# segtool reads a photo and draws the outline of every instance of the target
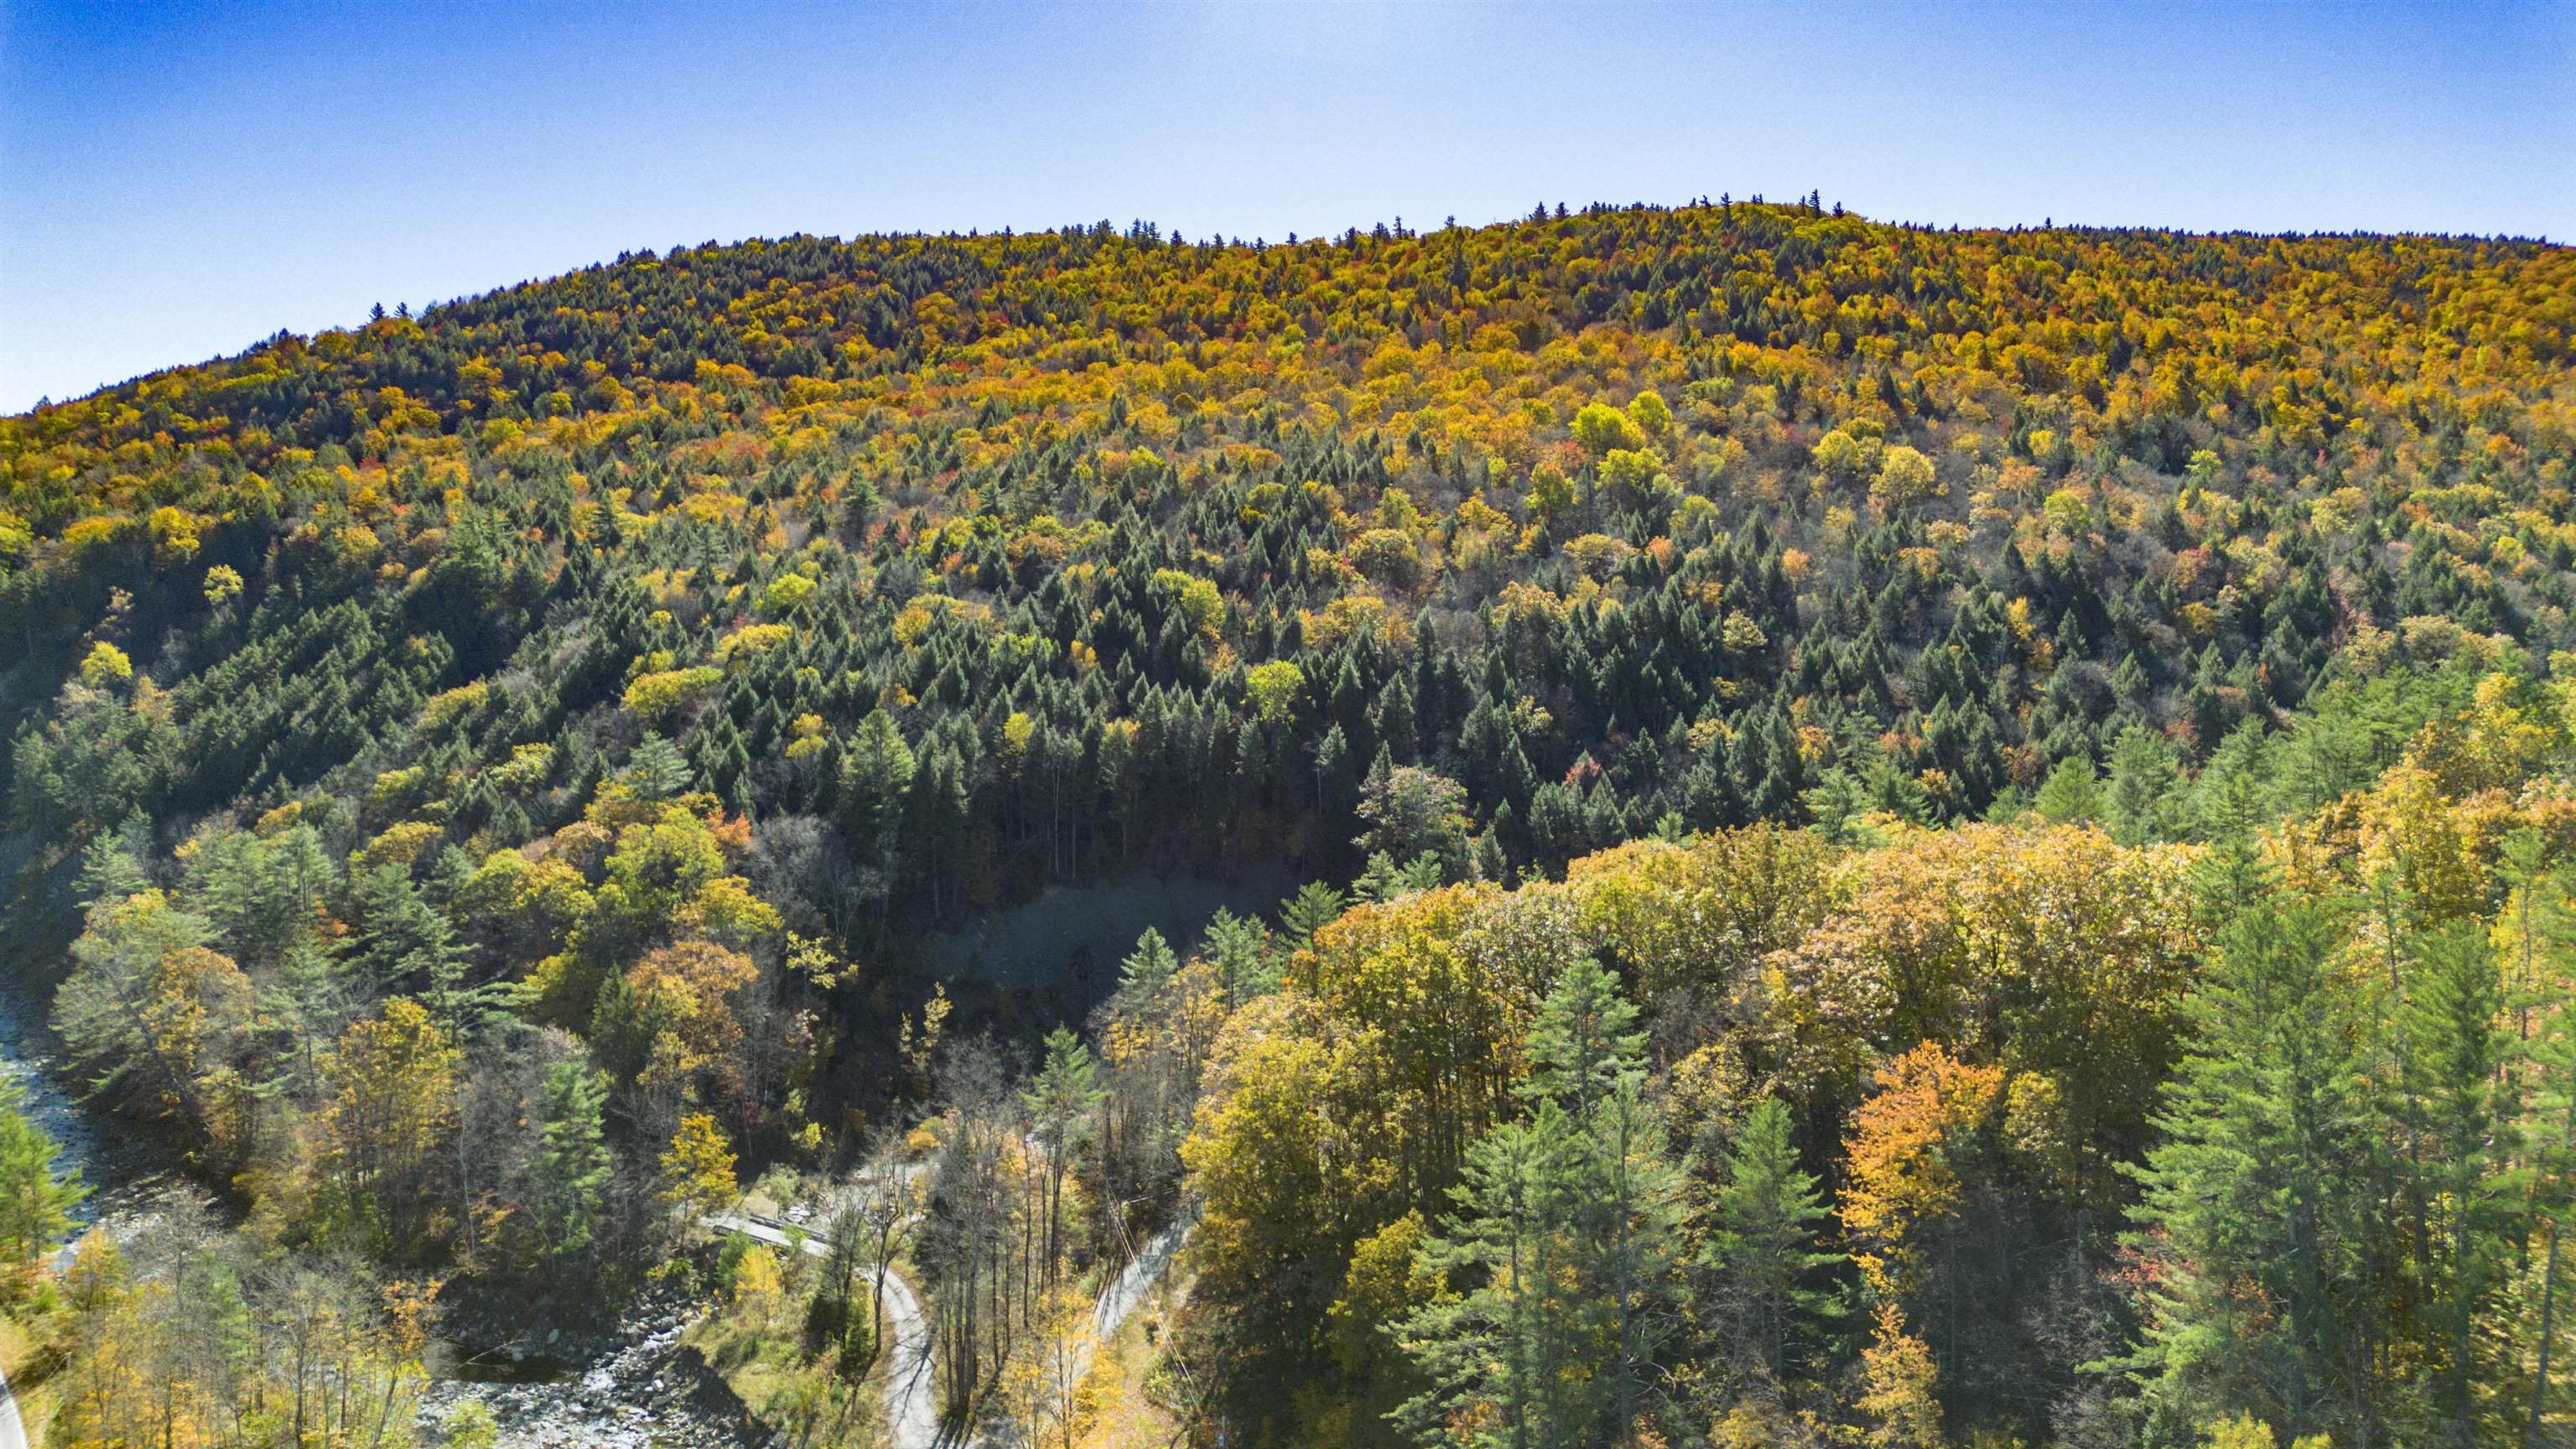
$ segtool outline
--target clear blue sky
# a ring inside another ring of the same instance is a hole
[[[1870,216],[1961,224],[2067,221],[2229,228],[2576,233],[2576,0],[2526,4],[2047,3],[1528,8],[1407,3],[1051,6],[473,5],[188,5],[0,1],[0,410],[243,347],[283,326],[305,332],[579,266],[630,249],[793,232],[1039,227],[1101,217],[1268,238],[1386,220],[1486,222],[1547,203],[1822,193]]]

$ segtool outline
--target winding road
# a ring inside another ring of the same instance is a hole
[[[935,1376],[930,1329],[915,1292],[899,1272],[889,1266],[885,1275],[885,1312],[893,1330],[885,1393],[890,1436],[897,1449],[935,1449],[941,1431],[934,1400]],[[784,1248],[790,1246],[790,1230],[774,1221],[729,1212],[700,1218],[701,1226],[719,1233],[740,1232],[753,1240]],[[827,1256],[831,1244],[822,1235],[798,1230],[794,1240],[807,1255]],[[0,1440],[0,1449],[23,1449],[23,1445],[12,1446]]]
[[[885,1280],[885,1310],[893,1332],[884,1393],[892,1449],[942,1449],[944,1432],[935,1405],[935,1363],[930,1327],[915,1291],[899,1272],[889,1267]],[[1094,1342],[1084,1347],[1078,1376],[1087,1377],[1100,1344],[1105,1344],[1144,1301],[1187,1239],[1192,1224],[1182,1224],[1155,1235],[1098,1296],[1093,1313]],[[751,1239],[784,1248],[791,1245],[791,1233],[785,1225],[736,1212],[700,1218],[701,1226],[718,1233],[740,1232]],[[822,1236],[798,1230],[793,1241],[806,1253],[819,1257],[829,1253],[829,1244]],[[990,1449],[990,1440],[979,1438],[949,1442],[949,1449]],[[25,1449],[23,1438],[12,1444],[0,1426],[0,1449]]]
[[[0,1449],[27,1449],[27,1441],[21,1416],[13,1394],[9,1390],[4,1373],[0,1373]]]

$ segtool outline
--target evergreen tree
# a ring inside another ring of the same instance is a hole
[[[2562,1342],[2568,1317],[2567,1253],[2562,1237],[2571,1208],[2576,1206],[2576,1023],[2564,993],[2533,994],[2536,1003],[2556,1008],[2535,1013],[2537,1024],[2529,1049],[2529,1093],[2521,1132],[2528,1149],[2525,1171],[2528,1221],[2523,1234],[2529,1252],[2538,1254],[2536,1300],[2516,1324],[2508,1342],[2514,1360],[2530,1365],[2518,1422],[2522,1449],[2548,1444],[2547,1425],[2565,1398],[2567,1373]]]
[[[1823,771],[1803,798],[1805,807],[1814,822],[1814,828],[1827,839],[1839,844],[1858,843],[1861,817],[1875,807],[1869,792],[1858,777],[1840,767]]]
[[[1075,1132],[1107,1095],[1099,1084],[1097,1065],[1088,1046],[1071,1030],[1059,1026],[1045,1038],[1045,1062],[1025,1098],[1046,1153],[1047,1193],[1043,1252],[1051,1281],[1063,1254],[1063,1190],[1075,1149]]]
[[[1255,920],[1239,917],[1221,907],[1210,917],[1200,954],[1216,969],[1230,1005],[1236,1005],[1275,990],[1279,981],[1277,965],[1269,952],[1268,931]]]
[[[2141,1346],[2129,1365],[2145,1384],[2151,1408],[2173,1425],[2188,1426],[2248,1410],[2293,1438],[2316,1432],[2365,1443],[2378,1431],[2362,1343],[2386,1318],[2372,1284],[2385,1224],[2377,1208],[2369,1107],[2353,1090],[2361,1070],[2326,967],[2337,924],[2317,901],[2275,892],[2252,844],[2237,832],[2213,859],[2204,880],[2220,941],[2210,972],[2190,1004],[2191,1044],[2168,1083],[2156,1121],[2166,1138],[2143,1166],[2133,1245],[2155,1268]],[[2228,821],[2250,782],[2239,782],[2213,818]]]
[[[1135,950],[1121,962],[1120,995],[1141,1006],[1152,1001],[1177,972],[1180,962],[1158,929],[1150,926],[1139,936]]]
[[[1662,1130],[1643,1100],[1643,1034],[1613,975],[1586,956],[1566,967],[1539,1009],[1526,1042],[1532,1070],[1517,1091],[1534,1106],[1527,1121],[1493,1128],[1468,1154],[1465,1181],[1452,1193],[1462,1210],[1446,1232],[1425,1242],[1418,1259],[1424,1270],[1478,1279],[1454,1302],[1437,1303],[1410,1316],[1399,1335],[1432,1389],[1408,1403],[1399,1414],[1420,1432],[1465,1409],[1485,1422],[1466,1442],[1513,1445],[1635,1443],[1658,1383],[1655,1361],[1679,1328],[1680,1177],[1662,1157]]]
[[[36,1260],[59,1244],[72,1227],[70,1213],[88,1193],[76,1171],[64,1175],[56,1170],[62,1147],[25,1113],[26,1092],[16,1077],[0,1073],[0,1286],[13,1301],[19,1295]]]
[[[86,910],[101,903],[113,903],[147,887],[149,880],[143,863],[149,837],[149,821],[139,813],[128,817],[119,828],[99,833],[84,849],[76,887],[78,904]]]
[[[2229,732],[2212,753],[2190,793],[2193,826],[2202,839],[2218,841],[2245,827],[2243,823],[2268,817],[2275,783],[2266,770],[2268,742],[2261,723],[2249,719]]]
[[[874,889],[865,893],[885,905],[898,864],[900,830],[917,765],[916,757],[890,716],[882,709],[869,711],[854,731],[843,764],[839,791],[842,829],[859,861],[877,875]]]
[[[1280,918],[1283,943],[1290,952],[1311,947],[1314,932],[1338,917],[1344,908],[1342,893],[1325,883],[1317,881],[1307,883],[1281,905]]]
[[[639,799],[657,801],[677,796],[689,788],[697,773],[678,746],[659,734],[647,732],[632,751],[623,779]]]
[[[1452,1196],[1458,1208],[1447,1231],[1424,1242],[1415,1259],[1420,1270],[1467,1284],[1463,1291],[1417,1309],[1396,1326],[1396,1337],[1430,1387],[1390,1415],[1424,1444],[1452,1444],[1480,1449],[1535,1449],[1600,1442],[1590,1403],[1567,1387],[1579,1332],[1564,1284],[1565,1230],[1578,1180],[1570,1165],[1573,1132],[1561,1108],[1543,1102],[1530,1122],[1498,1125],[1470,1147]]]
[[[1787,1108],[1768,1096],[1748,1113],[1727,1164],[1726,1181],[1713,1202],[1705,1261],[1713,1307],[1728,1320],[1728,1330],[1739,1350],[1749,1350],[1774,1382],[1785,1383],[1799,1365],[1794,1353],[1803,1337],[1837,1312],[1835,1296],[1814,1286],[1819,1270],[1840,1260],[1839,1254],[1815,1250],[1821,1227],[1830,1214],[1820,1199],[1815,1178],[1799,1169]]]
[[[2089,756],[2077,755],[2061,761],[2044,781],[2034,800],[2034,808],[2041,817],[2053,823],[2064,824],[2089,822],[2102,816],[2104,802],[2094,764]]]
[[[247,832],[231,831],[203,841],[189,863],[189,887],[200,908],[216,928],[224,948],[249,969],[274,967],[313,942],[317,905],[335,875],[315,829],[300,824],[267,841]]]
[[[271,1046],[266,1058],[273,1064],[268,1075],[253,1085],[262,1097],[309,1094],[319,1085],[322,1054],[348,1024],[367,1011],[375,994],[364,989],[349,968],[314,941],[290,949],[268,979],[254,987],[261,1033]]]
[[[2516,1156],[2510,1119],[2498,1097],[2507,1057],[2507,1038],[2498,1028],[2504,995],[2495,957],[2478,927],[2465,926],[2432,933],[2419,951],[2402,1009],[2405,1025],[2408,1127],[2424,1158],[2414,1169],[2424,1183],[2429,1211],[2417,1267],[2435,1372],[2432,1406],[2442,1439],[2461,1446],[2477,1442],[2483,1393],[2499,1376],[2487,1359],[2493,1347],[2479,1335],[2502,1277],[2510,1202],[2501,1176]]]
[[[608,1078],[579,1061],[562,1061],[549,1066],[535,1105],[540,1144],[530,1168],[530,1208],[544,1252],[557,1263],[575,1262],[587,1254],[593,1244],[613,1164],[603,1138],[603,1111],[608,1089]]]
[[[2120,733],[2112,749],[2107,787],[2103,794],[2102,813],[2113,837],[2124,844],[2133,845],[2167,837],[2171,832],[2168,819],[2178,788],[2178,771],[2172,747],[2160,734],[2144,726],[2131,726]]]
[[[446,917],[426,900],[403,865],[386,863],[367,873],[358,883],[361,929],[355,940],[351,964],[360,977],[387,994],[429,989],[442,980],[454,981],[467,954]]]

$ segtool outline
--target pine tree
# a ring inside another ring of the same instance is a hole
[[[2510,1122],[2498,1099],[2508,1040],[2496,1027],[2504,1000],[2498,965],[2479,929],[2465,926],[2434,933],[2421,946],[2405,1000],[2409,1125],[2425,1159],[2415,1168],[2428,1190],[2429,1217],[2417,1269],[2435,1364],[2433,1405],[2449,1443],[2475,1443],[2483,1388],[2494,1380],[2479,1329],[2502,1277],[2508,1206],[2501,1175],[2515,1155]]]
[[[2264,764],[2270,749],[2261,723],[2249,719],[2229,732],[2212,753],[2191,791],[2193,822],[2201,838],[2217,842],[2243,830],[2252,821],[2269,818],[2273,782]]]
[[[541,1143],[530,1168],[530,1207],[545,1252],[558,1263],[578,1260],[592,1245],[613,1162],[603,1140],[603,1110],[607,1095],[607,1077],[578,1061],[564,1061],[549,1067],[535,1105]]]
[[[1572,1130],[1560,1108],[1545,1102],[1530,1122],[1497,1125],[1470,1147],[1452,1196],[1458,1208],[1448,1230],[1425,1241],[1416,1258],[1421,1270],[1468,1284],[1462,1292],[1417,1309],[1395,1328],[1398,1340],[1430,1387],[1390,1415],[1424,1443],[1447,1443],[1483,1449],[1533,1449],[1596,1442],[1588,1406],[1565,1388],[1576,1332],[1562,1284],[1563,1232],[1577,1178],[1571,1169]]]
[[[1597,1356],[1586,1368],[1594,1419],[1617,1442],[1626,1442],[1652,1386],[1654,1358],[1675,1332],[1680,1181],[1662,1154],[1662,1131],[1644,1102],[1644,1034],[1614,975],[1587,955],[1571,961],[1539,1008],[1528,1037],[1529,1075],[1518,1089],[1523,1097],[1563,1112],[1570,1140],[1565,1160],[1573,1192],[1566,1204],[1567,1262],[1586,1292],[1578,1316],[1589,1324]]]
[[[84,848],[76,891],[78,904],[85,909],[113,903],[144,889],[150,882],[143,862],[149,836],[149,821],[138,812],[113,831],[103,831]]]
[[[1399,1340],[1431,1387],[1395,1415],[1425,1436],[1478,1445],[1520,1446],[1631,1443],[1657,1384],[1655,1362],[1678,1328],[1680,1180],[1661,1154],[1662,1131],[1643,1102],[1643,1036],[1614,976],[1585,956],[1569,965],[1540,1007],[1526,1043],[1532,1070],[1517,1091],[1533,1105],[1527,1120],[1495,1126],[1470,1148],[1454,1198],[1460,1208],[1444,1232],[1425,1241],[1416,1260],[1424,1271],[1464,1281],[1459,1295],[1416,1310],[1398,1329]]]
[[[882,908],[887,902],[896,869],[900,829],[917,765],[916,757],[890,716],[884,710],[872,710],[854,731],[843,764],[839,791],[842,827],[860,862],[879,875],[872,894]]]
[[[2034,808],[2041,817],[2053,823],[2064,824],[2089,822],[2102,816],[2104,803],[2094,764],[2089,756],[2076,755],[2062,761],[2051,771],[2035,797]]]
[[[1045,1038],[1045,1062],[1025,1098],[1046,1151],[1047,1193],[1044,1251],[1050,1283],[1055,1277],[1062,1256],[1063,1188],[1075,1148],[1075,1131],[1107,1095],[1098,1080],[1097,1065],[1088,1046],[1071,1030],[1058,1026]]]
[[[1817,783],[1805,792],[1803,801],[1818,833],[1838,844],[1859,843],[1861,833],[1860,819],[1875,806],[1868,790],[1857,776],[1841,768],[1824,770],[1817,778]]]
[[[1152,1001],[1177,972],[1180,962],[1158,929],[1150,926],[1139,936],[1135,950],[1121,962],[1120,995],[1141,1006]]]
[[[697,773],[678,746],[660,735],[647,732],[631,753],[623,778],[639,799],[653,801],[671,798],[687,790]]]
[[[2295,1437],[2319,1431],[2363,1441],[2374,1431],[2370,1386],[2356,1375],[2356,1346],[2385,1316],[2370,1287],[2381,1225],[2368,1106],[2353,1090],[2361,1069],[2331,989],[2326,960],[2338,933],[2324,905],[2275,891],[2250,841],[2238,832],[2212,859],[2203,886],[2218,922],[2218,957],[2189,1006],[2192,1043],[2166,1087],[2157,1123],[2167,1138],[2138,1173],[2143,1186],[2132,1244],[2154,1267],[2141,1346],[2130,1362],[2155,1410],[2183,1426],[2249,1410]]]
[[[2522,1131],[2530,1152],[2525,1172],[2530,1220],[2526,1236],[2540,1256],[2538,1297],[2513,1344],[2517,1358],[2527,1358],[2531,1372],[2520,1420],[2522,1449],[2549,1443],[2545,1429],[2564,1393],[2566,1369],[2560,1350],[2568,1311],[2567,1254],[2562,1238],[2571,1205],[2576,1205],[2576,1018],[2571,1018],[2566,997],[2556,992],[2544,998],[2534,1000],[2556,1008],[2537,1014],[2538,1028],[2529,1049],[2530,1089]]]
[[[2133,726],[2120,732],[2111,752],[2108,782],[2102,803],[2102,813],[2114,838],[2125,845],[2138,845],[2171,834],[2167,819],[2178,787],[2178,771],[2172,747],[2160,734],[2144,726]]]
[[[370,1009],[373,993],[362,990],[350,970],[316,942],[307,942],[288,951],[267,980],[256,984],[254,999],[262,1038],[272,1045],[266,1056],[272,1066],[268,1075],[253,1085],[261,1097],[310,1094],[318,1085],[322,1054],[344,1028]]]
[[[16,1077],[0,1073],[0,1291],[14,1302],[36,1260],[60,1243],[72,1227],[70,1213],[88,1193],[76,1170],[65,1175],[55,1171],[62,1147],[25,1113],[26,1092]]]
[[[1213,914],[1205,930],[1201,954],[1216,970],[1229,1005],[1236,1005],[1275,990],[1279,982],[1277,964],[1270,954],[1267,930],[1256,920],[1239,917],[1221,907]]]
[[[1280,918],[1283,943],[1291,952],[1310,948],[1316,930],[1336,919],[1345,908],[1341,892],[1318,880],[1307,883],[1281,905]]]
[[[1751,1350],[1774,1382],[1785,1382],[1797,1366],[1792,1350],[1804,1335],[1833,1315],[1838,1304],[1831,1293],[1812,1286],[1818,1270],[1838,1261],[1840,1255],[1815,1249],[1822,1223],[1831,1215],[1819,1196],[1816,1178],[1800,1170],[1787,1109],[1775,1098],[1765,1098],[1748,1113],[1727,1164],[1726,1182],[1712,1203],[1710,1236],[1705,1257],[1715,1308],[1727,1317],[1738,1347]]]
[[[384,992],[395,993],[425,988],[461,969],[465,953],[446,917],[426,900],[403,865],[387,863],[369,872],[358,884],[362,928],[355,941],[353,965],[360,976]]]

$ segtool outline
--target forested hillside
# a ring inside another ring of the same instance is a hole
[[[21,1276],[79,1386],[66,1443],[254,1443],[405,1441],[434,1324],[579,1323],[648,1284],[713,1291],[708,1347],[788,1386],[751,1409],[801,1437],[867,1443],[884,1330],[870,1282],[900,1264],[929,1300],[947,1414],[1009,1417],[1063,1445],[1144,1403],[1200,1443],[2229,1445],[2553,1442],[2574,1430],[2557,1237],[2575,1134],[2575,642],[2576,252],[2517,240],[1921,228],[1731,197],[1688,207],[1542,207],[1517,223],[1248,242],[1101,224],[1028,235],[795,238],[656,253],[165,373],[0,422],[0,614],[10,629],[6,964],[107,1108],[155,1124],[230,1212],[190,1241]],[[933,980],[919,942],[1056,885],[1259,865],[1315,881],[1267,920],[1220,913],[1199,942],[1141,942],[1104,1001]],[[1124,1409],[1046,1377],[1089,1289],[1153,1231],[1193,1223],[1190,1290]],[[835,1184],[836,1257],[732,1247],[657,1268],[759,1177]],[[335,1392],[272,1326],[321,1316],[341,1335]]]

